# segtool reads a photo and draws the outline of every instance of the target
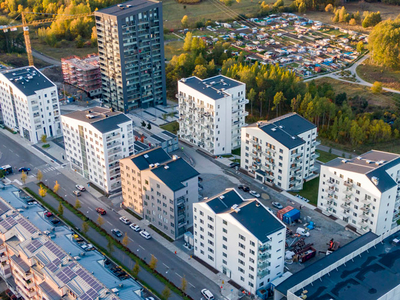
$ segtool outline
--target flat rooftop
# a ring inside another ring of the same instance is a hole
[[[21,68],[13,69],[2,72],[3,75],[18,89],[27,96],[35,95],[35,91],[51,87],[55,87],[55,84],[51,81],[42,73],[34,66],[27,66]]]
[[[153,0],[133,0],[135,1],[130,1],[124,2],[120,4],[108,7],[94,12],[95,15],[99,15],[103,14],[115,16],[120,16],[131,15],[136,14],[136,11],[141,10],[148,7],[150,8],[153,7],[158,4],[161,6],[161,2]]]
[[[21,234],[24,234],[27,239],[22,242],[14,238],[10,239],[10,244],[24,252],[29,256],[34,256],[46,266],[41,270],[61,286],[66,285],[72,290],[76,291],[80,299],[85,299],[85,294],[91,291],[89,290],[82,294],[86,287],[91,287],[96,290],[101,291],[102,299],[109,300],[139,300],[144,298],[139,297],[141,286],[130,277],[122,280],[113,274],[105,265],[105,258],[101,253],[96,250],[86,251],[74,240],[74,233],[67,226],[54,226],[44,214],[46,210],[39,204],[27,205],[27,201],[34,200],[14,186],[8,185],[4,189],[0,189],[0,214],[3,217],[5,211],[10,210],[9,204],[20,212],[16,214],[15,218],[21,226],[18,230]],[[0,222],[8,227],[13,225],[9,217]],[[47,284],[43,287],[51,294],[52,290]],[[110,290],[117,289],[119,294],[118,296]],[[33,234],[35,239],[27,238],[29,234]],[[86,280],[92,282],[87,286]],[[104,293],[104,289],[108,289],[108,293]],[[22,219],[26,222],[23,223],[18,219]],[[39,230],[43,233],[38,235]],[[1,226],[2,232],[5,228]],[[21,231],[21,227],[26,229]],[[68,253],[62,249],[67,249]],[[63,262],[62,266],[59,262]]]
[[[65,63],[73,66],[77,69],[79,69],[85,71],[99,69],[99,56],[97,55],[89,55],[89,56],[81,58],[77,56],[70,57],[68,58],[63,58],[61,63]]]
[[[181,79],[180,81],[191,88],[199,92],[212,99],[216,100],[221,99],[229,95],[229,89],[242,85],[244,85],[244,83],[237,81],[225,76],[221,75],[216,76],[202,80],[195,76],[190,77]]]

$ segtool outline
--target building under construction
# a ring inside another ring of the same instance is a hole
[[[70,57],[61,59],[64,82],[76,87],[84,91],[91,97],[99,95],[102,93],[101,82],[101,74],[99,64],[99,59],[98,55],[92,54],[86,57],[82,58],[75,56]]]

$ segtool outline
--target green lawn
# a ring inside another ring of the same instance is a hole
[[[319,181],[319,177],[316,178],[303,184],[303,190],[297,193],[292,193],[293,195],[298,194],[311,201],[309,203],[315,206],[317,206],[318,193]]]
[[[164,45],[165,55],[165,59],[170,60],[171,60],[174,55],[180,56],[179,55],[182,53],[184,53],[183,47],[184,41],[182,40],[178,40],[174,41],[170,41],[168,42]]]
[[[232,151],[232,154],[237,155],[239,155],[240,157],[241,153],[241,148],[240,147]]]
[[[325,163],[334,159],[339,156],[337,156],[337,155],[329,153],[329,152],[322,151],[320,150],[316,150],[316,152],[320,154],[320,157],[316,160],[318,160]]]
[[[178,134],[177,133],[179,129],[179,123],[176,121],[169,123],[161,126],[159,127],[170,132],[174,134]]]

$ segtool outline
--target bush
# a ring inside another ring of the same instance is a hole
[[[371,88],[371,91],[375,94],[381,93],[382,91],[382,83],[377,81],[375,82],[374,83]]]
[[[43,143],[42,148],[49,148],[50,146],[50,144],[44,144]]]

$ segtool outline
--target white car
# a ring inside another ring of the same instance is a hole
[[[86,191],[85,187],[81,185],[77,185],[75,186],[79,191],[83,192]]]
[[[120,221],[125,224],[128,225],[131,223],[129,219],[123,216],[119,218]]]
[[[133,230],[137,232],[142,230],[141,229],[139,226],[139,225],[132,223],[128,226]]]
[[[255,191],[252,190],[248,193],[257,198],[260,198],[260,194]]]
[[[146,239],[150,239],[151,237],[151,236],[147,231],[143,230],[141,232],[140,230],[140,235]]]
[[[213,295],[210,291],[206,289],[202,289],[201,292],[201,293],[205,298],[207,300],[214,300],[214,296]]]

